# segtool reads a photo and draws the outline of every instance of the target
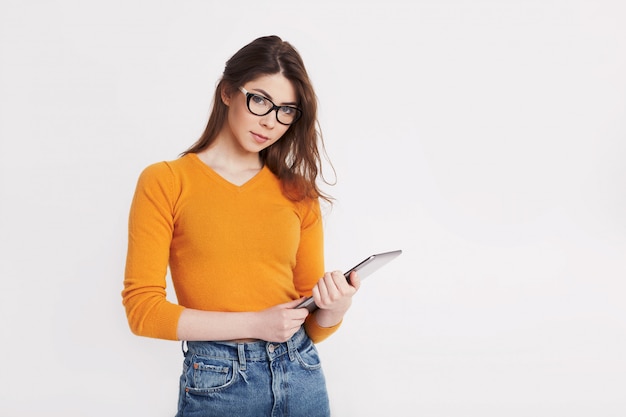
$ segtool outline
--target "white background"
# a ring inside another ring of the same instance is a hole
[[[135,337],[128,329],[121,301],[128,209],[138,174],[147,164],[174,158],[198,138],[205,125],[213,92],[226,60],[239,48],[260,35],[277,34],[294,44],[303,56],[319,96],[321,122],[329,156],[336,169],[338,185],[325,188],[339,200],[326,217],[327,269],[344,269],[372,252],[402,248],[405,254],[365,282],[340,331],[320,346],[335,416],[626,416],[626,68],[626,3],[619,0],[571,0],[276,1],[0,1],[0,332],[2,339],[0,375],[0,416],[173,416],[182,357],[178,343]]]

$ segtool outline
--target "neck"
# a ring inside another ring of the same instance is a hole
[[[218,138],[206,149],[197,154],[205,163],[213,168],[224,168],[234,172],[241,171],[260,170],[263,166],[259,153],[252,152],[248,152],[232,144],[232,142],[221,140]]]

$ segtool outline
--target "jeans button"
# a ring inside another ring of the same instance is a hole
[[[269,344],[268,349],[270,353],[273,353],[275,350],[275,346],[273,344]]]

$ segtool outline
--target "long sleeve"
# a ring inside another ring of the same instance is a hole
[[[294,281],[298,291],[301,296],[310,296],[312,293],[312,288],[324,274],[323,237],[323,225],[321,212],[319,202],[316,201],[301,208],[301,220],[302,226],[296,266],[294,269]],[[315,315],[311,313],[305,322],[305,330],[314,343],[318,343],[324,340],[334,333],[340,326],[341,323],[329,328],[322,327],[318,325],[315,319]]]
[[[122,297],[131,330],[138,335],[175,340],[179,315],[184,310],[182,306],[166,301],[166,276],[173,229],[173,203],[171,174],[167,165],[162,163],[147,167],[140,176],[130,210],[127,259]]]

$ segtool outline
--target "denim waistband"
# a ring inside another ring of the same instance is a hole
[[[226,342],[216,342],[192,341],[186,342],[187,348],[186,352],[183,345],[183,350],[186,355],[193,354],[216,358],[232,360],[237,360],[245,370],[245,361],[265,361],[270,362],[283,355],[288,354],[290,360],[294,360],[296,350],[311,341],[302,326],[288,341],[282,343],[261,341],[244,343]]]

